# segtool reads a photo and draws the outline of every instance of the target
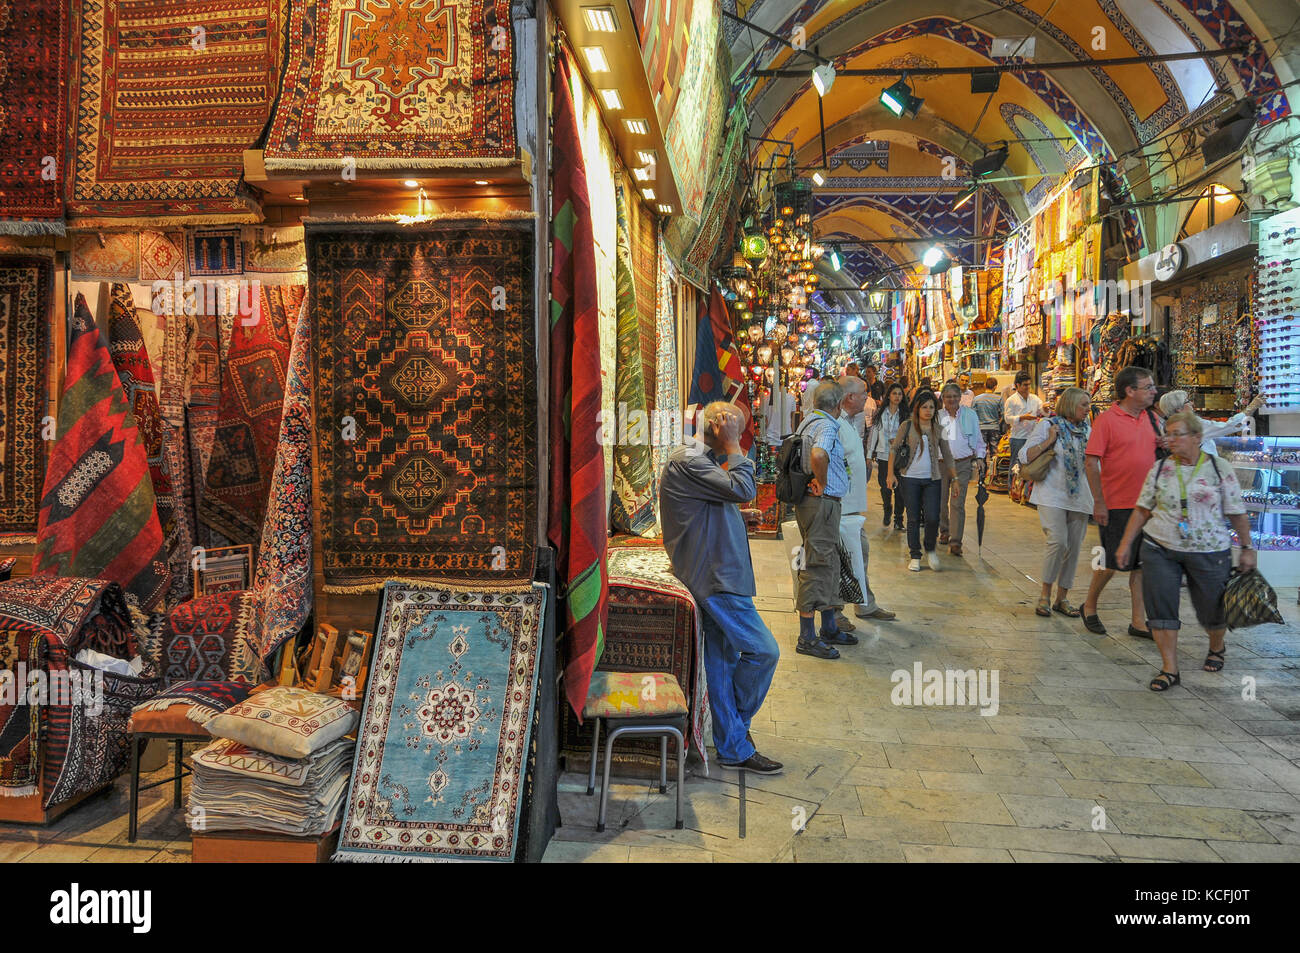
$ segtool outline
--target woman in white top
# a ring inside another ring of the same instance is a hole
[[[1089,418],[1090,396],[1078,387],[1068,387],[1057,398],[1055,415],[1038,421],[1019,454],[1019,462],[1026,465],[1043,453],[1054,453],[1056,458],[1045,478],[1033,485],[1031,500],[1035,504],[1047,542],[1042,573],[1042,592],[1035,611],[1039,616],[1050,617],[1052,610],[1070,617],[1079,617],[1080,611],[1065,600],[1073,583],[1080,549],[1094,505],[1086,473],[1085,452],[1090,432]],[[1057,587],[1056,601],[1051,600],[1053,582]]]
[[[887,472],[891,446],[902,421],[907,419],[908,413],[903,387],[898,382],[889,384],[884,399],[884,409],[879,412],[870,431],[867,447],[867,467],[877,466],[878,480],[882,501],[882,524],[889,532],[902,531],[905,509],[901,486],[891,490],[887,484]]]
[[[1217,421],[1200,418],[1202,438],[1201,448],[1203,452],[1217,456],[1215,441],[1216,438],[1240,432],[1248,420],[1265,402],[1263,398],[1256,396],[1242,412],[1235,414],[1225,421]],[[1162,416],[1168,418],[1178,413],[1194,413],[1195,409],[1187,392],[1183,390],[1173,390],[1160,397],[1158,408]]]

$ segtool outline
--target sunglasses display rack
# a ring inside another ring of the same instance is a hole
[[[1259,226],[1258,245],[1258,277],[1255,283],[1253,309],[1259,351],[1260,375],[1259,391],[1267,401],[1266,414],[1300,413],[1300,208],[1265,219]]]
[[[1242,497],[1251,527],[1252,544],[1259,553],[1259,569],[1273,585],[1300,585],[1300,444],[1300,437],[1270,436],[1221,437],[1215,441],[1220,460],[1233,468],[1242,492]]]

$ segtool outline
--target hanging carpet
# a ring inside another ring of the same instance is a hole
[[[409,0],[292,0],[287,74],[264,151],[267,169],[337,169],[344,175],[357,168],[423,168],[503,165],[515,161],[513,34],[508,0],[443,0],[418,4]]]
[[[270,490],[279,436],[292,331],[304,296],[303,286],[277,286],[261,289],[255,311],[234,317],[229,354],[224,363],[220,405],[199,508],[199,519],[235,544],[261,542],[263,519]]]
[[[42,422],[47,413],[49,317],[52,293],[53,260],[48,258],[31,256],[0,256],[0,441],[0,539],[8,543],[34,541],[39,507],[39,491],[45,479],[46,446],[42,438]]]
[[[711,402],[725,400],[738,406],[744,420],[739,442],[743,452],[748,454],[753,442],[752,412],[745,392],[740,360],[734,343],[727,306],[715,287],[709,297],[707,310],[702,302],[698,319],[695,364],[689,396],[690,404],[702,411]]]
[[[63,234],[63,194],[64,152],[67,135],[67,77],[70,4],[67,0],[0,0],[0,62],[7,67],[0,70],[0,139],[0,234]]]
[[[81,225],[156,224],[160,217],[176,223],[254,222],[260,218],[254,202],[240,191],[244,149],[251,149],[263,132],[279,83],[286,0],[250,0],[236,5],[225,0],[117,0],[74,4],[73,38],[80,50],[73,76],[75,163],[70,163],[68,211]]]
[[[285,394],[270,493],[255,572],[253,587],[261,602],[262,624],[255,649],[265,659],[283,642],[297,635],[313,608],[312,561],[312,437],[311,374],[312,335],[308,303],[304,299],[299,308],[286,377]]]
[[[548,538],[557,549],[557,573],[565,603],[565,693],[570,705],[580,716],[603,645],[608,593],[605,564],[608,529],[604,476],[604,455],[600,440],[601,384],[599,318],[591,216],[577,112],[571,91],[574,66],[566,52],[558,58],[553,85],[553,156],[551,244],[550,361],[548,406],[550,463],[548,479]]]
[[[377,636],[336,860],[367,862],[414,862],[447,859],[513,860],[516,849],[520,806],[536,696],[539,625],[546,595],[540,587],[493,593],[449,590],[391,582],[385,587]]]
[[[419,230],[307,230],[307,243],[315,327],[315,390],[321,545],[325,582],[332,592],[378,591],[390,577],[507,586],[532,580],[536,542],[536,414],[531,224],[464,220],[444,220]]]
[[[97,326],[82,295],[78,293],[71,321],[65,385],[59,408],[57,438],[48,465],[41,499],[33,573],[110,579],[138,598],[140,607],[147,612],[158,603],[168,585],[167,555],[150,478],[145,436],[137,424],[110,355],[104,335]]]
[[[617,312],[615,393],[616,409],[614,422],[606,421],[605,432],[614,443],[613,492],[611,500],[611,523],[614,530],[639,535],[653,534],[656,524],[655,500],[652,485],[651,454],[651,422],[647,413],[647,400],[641,349],[640,318],[638,311],[626,193],[622,186],[616,189],[617,224],[616,298]]]

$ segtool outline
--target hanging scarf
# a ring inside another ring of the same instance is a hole
[[[1065,450],[1064,466],[1068,493],[1072,497],[1077,496],[1080,488],[1080,482],[1085,472],[1085,450],[1090,432],[1090,425],[1086,420],[1076,424],[1058,415],[1051,418],[1050,423],[1058,427],[1058,441]]]

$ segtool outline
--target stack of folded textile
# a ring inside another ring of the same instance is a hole
[[[196,753],[190,800],[191,821],[195,832],[215,830],[254,830],[296,836],[317,836],[328,832],[338,822],[347,789],[355,742],[346,736],[355,730],[358,716],[351,706],[339,699],[297,688],[277,687],[256,694],[207,722],[205,728],[219,740]]]
[[[316,836],[328,832],[339,819],[347,788],[355,741],[343,737],[303,759],[285,759],[228,739],[218,740],[195,754],[190,815],[197,830],[253,830],[297,836]]]

